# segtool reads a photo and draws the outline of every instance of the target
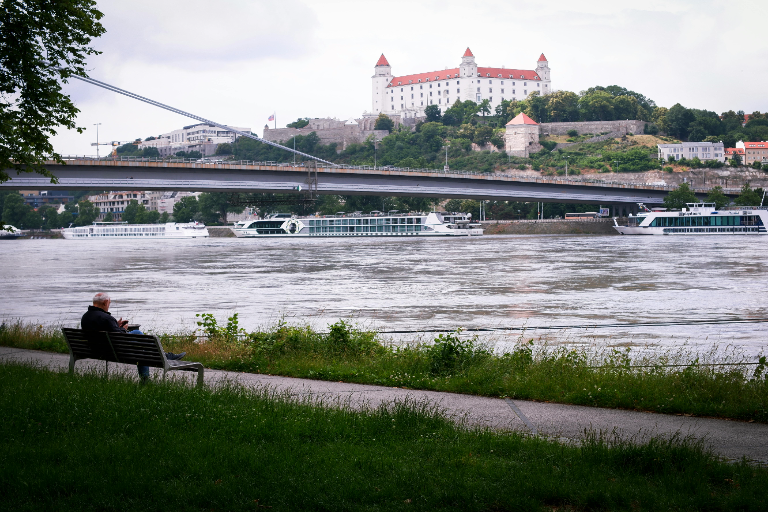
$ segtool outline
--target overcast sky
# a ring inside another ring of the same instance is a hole
[[[377,59],[384,52],[395,76],[459,66],[465,48],[470,47],[479,65],[534,69],[542,51],[549,60],[553,89],[578,92],[594,85],[619,85],[644,94],[666,108],[679,102],[687,107],[716,110],[768,111],[768,3],[764,0],[646,0],[642,2],[550,0],[546,2],[510,0],[454,1],[276,0],[97,0],[107,33],[93,43],[103,54],[88,60],[91,77],[218,122],[252,129],[260,136],[270,114],[276,112],[278,128],[300,117],[359,117],[371,108],[371,79]],[[56,150],[63,154],[95,154],[95,123],[100,123],[100,141],[127,141],[174,130],[194,121],[75,80],[65,87],[81,111],[77,124],[88,129],[83,135],[64,130],[53,139]]]

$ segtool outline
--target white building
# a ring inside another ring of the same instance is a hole
[[[131,200],[136,200],[139,204],[144,206],[148,210],[157,210],[157,202],[162,192],[119,191],[118,191],[115,191],[87,197],[89,201],[99,208],[100,212],[96,220],[102,220],[107,213],[112,213],[114,221],[121,221],[124,210]]]
[[[197,197],[201,194],[198,192],[186,192],[168,191],[160,194],[162,194],[157,200],[157,210],[161,213],[168,213],[169,215],[173,215],[174,205],[184,197],[194,196]]]
[[[544,96],[552,92],[549,67],[545,55],[541,54],[535,70],[525,70],[504,68],[478,67],[472,53],[468,47],[458,68],[400,76],[392,76],[390,65],[383,54],[375,65],[375,73],[372,79],[372,116],[377,116],[381,113],[391,116],[400,116],[404,118],[423,117],[426,105],[438,105],[443,112],[458,100],[464,101],[469,100],[479,103],[487,98],[490,102],[492,110],[504,100],[524,100],[535,91]]]
[[[141,142],[138,148],[153,147],[157,148],[161,156],[171,156],[180,151],[200,151],[205,157],[214,154],[218,145],[224,143],[233,143],[237,137],[234,131],[227,130],[208,124],[201,123],[191,125],[160,135],[157,139]],[[228,127],[234,130],[251,133],[251,128],[233,127]]]
[[[713,142],[684,142],[679,144],[658,144],[658,158],[664,161],[668,161],[670,156],[675,160],[679,160],[684,157],[689,160],[697,156],[701,161],[714,160],[721,162],[725,162],[725,151],[723,142],[711,143]]]

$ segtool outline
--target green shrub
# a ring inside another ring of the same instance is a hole
[[[663,168],[664,172],[671,173],[673,173],[674,172],[672,167],[670,166],[666,166]]]
[[[426,349],[430,365],[430,371],[436,375],[442,375],[460,373],[466,370],[474,363],[490,355],[488,350],[477,344],[477,336],[464,340],[460,339],[461,330],[457,330],[455,333],[439,335],[435,340],[434,344]]]
[[[570,137],[577,137],[579,134],[577,130],[573,129],[569,130],[568,129],[567,135]]]

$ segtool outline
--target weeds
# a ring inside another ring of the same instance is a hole
[[[384,346],[375,333],[342,320],[330,325],[326,334],[306,326],[289,325],[283,319],[270,328],[243,335],[233,315],[225,328],[219,327],[212,316],[202,316],[203,330],[213,335],[202,339],[190,334],[160,335],[164,348],[176,352],[187,351],[187,360],[198,361],[211,368],[308,378],[573,404],[768,422],[768,383],[766,379],[766,357],[761,355],[757,365],[747,366],[743,358],[730,359],[719,352],[694,356],[685,347],[674,353],[635,353],[629,348],[611,348],[596,352],[587,347],[552,346],[523,338],[506,353],[498,354],[459,331],[438,336],[433,342],[401,346]],[[0,330],[0,344],[10,346],[67,352],[59,330],[17,323]],[[710,366],[714,361],[724,366]]]

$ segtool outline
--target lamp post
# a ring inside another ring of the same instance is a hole
[[[614,168],[614,172],[616,172],[616,170],[618,167],[618,165],[620,161],[619,160],[615,160],[613,161],[615,165]]]
[[[378,144],[381,140],[374,138],[373,145],[374,143],[374,170],[376,170],[377,166],[377,148]]]
[[[565,156],[563,157],[565,160],[565,175],[567,178],[568,174],[568,159],[571,157],[569,156]]]
[[[97,159],[101,158],[100,157],[99,152],[99,135],[98,137],[99,130],[99,126],[102,124],[100,123],[95,123],[94,126],[96,126],[97,132],[97,139],[96,143],[97,153]]]
[[[449,141],[446,141],[445,145],[443,146],[445,149],[445,162],[444,171],[448,171],[449,170],[448,161],[448,154],[447,154],[450,143]]]

